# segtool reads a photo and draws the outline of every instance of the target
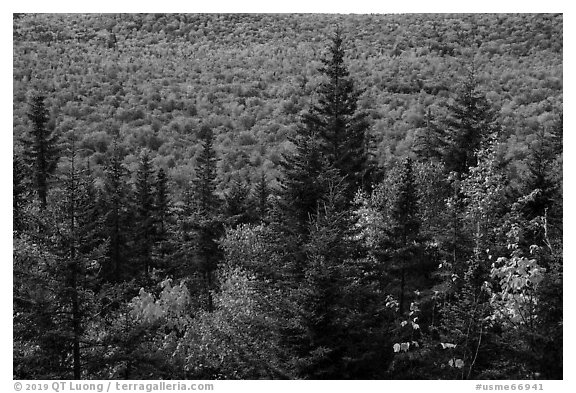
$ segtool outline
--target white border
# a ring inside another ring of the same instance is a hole
[[[574,376],[570,371],[573,364],[574,342],[574,304],[574,249],[571,230],[574,223],[574,204],[570,202],[575,199],[573,175],[575,166],[573,153],[575,140],[573,87],[574,57],[574,18],[567,1],[501,1],[494,0],[472,1],[384,1],[373,1],[359,0],[337,1],[292,0],[284,2],[271,0],[263,1],[246,0],[178,1],[135,1],[123,2],[118,0],[80,1],[38,1],[3,2],[0,17],[3,75],[6,83],[1,95],[2,120],[0,165],[4,192],[0,193],[1,201],[0,249],[3,257],[0,264],[1,290],[0,312],[5,322],[2,326],[1,355],[1,386],[12,392],[12,330],[10,321],[12,309],[11,226],[11,194],[9,190],[11,186],[12,125],[12,60],[12,12],[219,12],[280,13],[290,12],[305,13],[404,13],[453,12],[460,13],[483,12],[531,12],[564,12],[564,69],[569,71],[564,73],[564,107],[565,123],[564,146],[565,155],[564,159],[565,239],[565,257],[564,328],[564,382],[542,381],[546,391],[575,391]],[[407,388],[407,382],[401,381],[293,382],[244,382],[218,382],[217,392],[242,390],[251,391],[268,391],[272,388],[285,391],[288,387],[309,390],[329,389],[338,391]],[[464,392],[474,390],[472,381],[412,381],[408,383],[411,390],[423,392]],[[568,384],[574,387],[568,390]]]

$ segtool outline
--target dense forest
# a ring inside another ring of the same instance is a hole
[[[13,14],[13,373],[15,379],[563,379],[562,111],[563,17],[556,14],[475,14],[339,15],[317,14]]]

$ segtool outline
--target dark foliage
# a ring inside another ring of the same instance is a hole
[[[49,114],[45,104],[45,96],[37,94],[32,97],[28,114],[32,126],[28,134],[21,139],[24,146],[24,158],[29,167],[32,182],[35,191],[42,207],[46,208],[47,202],[49,183],[50,178],[55,172],[58,159],[57,140],[57,136],[49,126]]]

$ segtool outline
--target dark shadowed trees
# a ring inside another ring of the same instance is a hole
[[[483,93],[478,90],[478,84],[473,73],[470,73],[460,86],[453,103],[448,106],[449,116],[445,122],[446,128],[444,139],[445,148],[444,153],[444,162],[448,170],[460,173],[467,173],[469,168],[477,164],[476,154],[484,143],[495,133],[499,130],[495,111],[485,97]]]
[[[135,241],[136,248],[135,253],[138,259],[139,270],[146,276],[150,274],[152,267],[152,250],[155,237],[154,214],[154,192],[153,187],[154,181],[152,164],[149,151],[145,149],[140,155],[140,160],[136,174],[135,193],[136,220],[135,225],[136,236]]]
[[[130,233],[132,210],[130,202],[132,198],[132,191],[128,185],[128,172],[123,163],[120,151],[116,143],[105,168],[104,177],[104,205],[106,209],[104,226],[110,242],[107,254],[107,260],[103,267],[102,272],[103,277],[107,280],[116,282],[128,278],[127,275],[130,269],[129,262],[130,258],[128,246],[132,236]]]

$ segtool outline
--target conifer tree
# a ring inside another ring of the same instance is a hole
[[[26,164],[30,167],[32,178],[32,184],[40,202],[42,208],[45,209],[47,205],[47,198],[50,178],[54,174],[58,159],[57,136],[49,127],[49,116],[48,111],[45,105],[45,97],[40,94],[35,94],[32,98],[28,115],[32,124],[32,128],[29,133],[22,140],[24,147],[24,157]]]
[[[341,33],[337,30],[329,50],[329,57],[322,60],[323,65],[319,71],[327,78],[318,89],[318,103],[303,115],[295,136],[289,140],[295,145],[294,154],[285,158],[281,164],[284,170],[284,177],[281,181],[283,198],[284,221],[287,229],[295,235],[307,234],[307,223],[316,214],[319,203],[325,191],[326,184],[322,180],[322,174],[333,168],[345,179],[347,200],[350,200],[359,187],[363,186],[368,172],[366,140],[368,125],[365,114],[357,111],[357,102],[360,92],[354,88],[354,84],[344,63],[344,52]]]
[[[368,171],[367,148],[367,132],[369,124],[365,113],[358,111],[357,104],[361,92],[354,87],[354,83],[344,62],[344,55],[343,40],[338,29],[329,48],[329,57],[322,60],[322,67],[318,70],[327,78],[318,88],[318,104],[313,106],[303,117],[302,121],[306,128],[313,130],[321,144],[322,154],[330,165],[339,170],[341,176],[345,177],[348,188],[347,194],[350,198],[360,187],[367,187],[366,180]]]
[[[296,297],[293,302],[299,306],[298,329],[288,334],[296,359],[296,371],[299,378],[324,379],[345,379],[364,378],[368,376],[377,377],[383,372],[384,351],[376,350],[386,341],[383,326],[382,300],[376,292],[375,272],[361,259],[357,259],[358,250],[351,234],[352,222],[345,191],[347,186],[337,170],[333,169],[325,174],[326,190],[316,215],[310,221],[309,237],[303,247],[305,258],[302,277],[296,284]]]
[[[195,199],[193,209],[193,214],[191,218],[192,226],[195,232],[195,242],[194,253],[197,262],[195,272],[200,274],[202,281],[206,309],[211,312],[213,308],[211,292],[214,288],[215,280],[214,274],[221,258],[221,252],[216,241],[223,232],[222,218],[219,213],[220,202],[216,194],[216,157],[213,145],[213,131],[208,127],[202,127],[200,137],[203,144],[201,153],[197,160],[196,177],[192,182]]]
[[[160,249],[160,258],[163,259],[166,255],[167,250],[166,250],[168,238],[168,227],[170,219],[170,201],[168,191],[168,178],[163,168],[160,168],[157,173],[154,186],[154,218],[155,232],[156,236],[155,241],[158,245]]]
[[[104,180],[104,204],[106,208],[105,221],[105,230],[109,237],[109,245],[107,262],[103,268],[102,274],[106,280],[113,281],[120,281],[127,278],[128,267],[126,263],[128,258],[129,224],[131,208],[130,205],[131,191],[127,185],[128,172],[122,162],[119,148],[115,141],[114,146],[109,162],[106,166]]]
[[[63,364],[62,359],[68,356],[70,345],[62,338],[60,321],[56,320],[55,316],[59,306],[52,292],[53,288],[51,280],[54,278],[49,274],[50,266],[57,266],[56,257],[46,243],[40,243],[39,239],[27,233],[21,233],[13,239],[14,246],[13,261],[13,341],[14,345],[13,358],[13,371],[15,378],[29,379],[56,378],[70,376],[68,364]]]
[[[283,220],[291,232],[297,233],[306,233],[307,224],[316,213],[320,201],[325,190],[324,185],[318,180],[328,167],[320,149],[320,144],[317,134],[305,126],[301,126],[297,135],[290,140],[297,148],[293,155],[285,157],[281,164],[284,170],[284,176],[281,181],[283,202]]]
[[[225,212],[231,225],[234,226],[245,223],[250,222],[250,208],[249,191],[249,187],[237,178],[232,181],[230,189],[225,196]]]
[[[298,298],[296,302],[301,306],[300,322],[302,330],[302,336],[296,339],[297,345],[296,350],[298,362],[297,367],[301,377],[317,379],[328,379],[337,378],[342,369],[343,343],[346,332],[344,326],[340,323],[345,313],[342,301],[342,288],[345,278],[343,274],[343,262],[350,252],[345,238],[346,224],[346,211],[341,209],[343,205],[342,179],[339,184],[331,184],[323,201],[319,201],[320,206],[319,211],[310,221],[310,236],[304,247],[306,261],[304,267],[302,280],[298,285]],[[332,180],[337,181],[337,176],[332,176]],[[330,172],[335,175],[335,169]]]
[[[448,177],[447,182],[450,188],[450,195],[446,198],[445,209],[441,212],[445,225],[445,229],[436,234],[435,239],[440,243],[440,253],[443,265],[449,273],[445,278],[450,279],[451,274],[456,274],[461,277],[466,271],[466,262],[471,256],[473,245],[472,235],[469,230],[470,229],[466,224],[465,213],[466,215],[466,207],[465,198],[462,192],[461,185],[461,181],[457,173],[453,173]]]
[[[195,258],[195,230],[196,226],[195,211],[196,200],[195,191],[191,180],[184,189],[182,199],[182,203],[174,203],[175,232],[168,245],[172,250],[171,258],[172,262],[167,268],[180,276],[190,276],[193,272],[193,264],[192,262]]]
[[[152,164],[148,150],[144,150],[140,156],[140,160],[136,175],[135,191],[136,205],[136,251],[139,261],[142,265],[142,273],[147,277],[151,271],[152,265],[152,249],[155,238],[154,217],[154,194],[153,185],[154,181]]]
[[[95,292],[100,266],[106,253],[107,243],[99,235],[103,221],[97,211],[97,202],[94,197],[93,186],[93,179],[85,168],[80,168],[76,159],[75,141],[71,141],[68,162],[64,163],[64,169],[60,179],[60,187],[54,190],[58,197],[53,206],[46,208],[46,217],[39,218],[46,221],[44,227],[48,232],[43,245],[52,257],[44,261],[38,261],[34,269],[41,272],[42,280],[36,284],[43,288],[40,293],[49,298],[45,318],[50,320],[51,331],[44,333],[56,341],[61,341],[61,345],[51,345],[62,359],[58,368],[58,378],[81,379],[84,374],[84,363],[82,359],[82,345],[88,344],[87,327],[90,316],[94,313]]]
[[[547,211],[551,209],[554,201],[558,192],[558,186],[553,175],[555,161],[562,150],[562,143],[558,143],[559,135],[559,127],[557,124],[549,130],[541,126],[535,135],[535,140],[530,144],[527,162],[529,172],[529,176],[525,184],[525,195],[537,191],[533,198],[526,206],[525,213],[528,220],[532,219],[539,216],[543,217]]]
[[[303,278],[306,257],[303,247],[309,235],[310,228],[309,224],[316,216],[326,192],[325,174],[333,172],[329,168],[320,150],[320,144],[315,132],[301,125],[296,136],[292,140],[296,147],[296,151],[290,156],[285,156],[281,164],[284,170],[284,175],[280,182],[281,187],[280,197],[271,214],[272,225],[285,244],[283,252],[283,273],[288,285],[292,285]]]
[[[418,194],[414,177],[412,160],[408,158],[403,162],[395,194],[392,200],[390,215],[391,222],[390,231],[390,254],[393,266],[392,270],[400,277],[399,300],[399,312],[401,316],[406,309],[406,289],[410,276],[425,276],[428,259],[424,252],[423,238],[420,233],[421,221],[419,214],[419,205]]]
[[[421,162],[427,162],[441,159],[444,148],[442,130],[434,119],[429,108],[425,116],[425,126],[417,131],[415,139],[413,151]]]
[[[157,218],[157,222],[159,227],[157,233],[158,231],[159,238],[163,240],[166,235],[166,222],[168,217],[169,211],[168,179],[166,174],[163,168],[160,168],[157,173],[155,184],[155,205]]]
[[[197,160],[196,172],[196,176],[192,182],[194,193],[196,198],[195,205],[195,210],[201,214],[208,214],[217,211],[218,206],[217,199],[215,195],[216,187],[216,158],[215,151],[213,147],[214,137],[212,129],[207,126],[203,126],[200,131],[200,138],[202,142],[202,149]]]
[[[446,122],[446,134],[444,138],[445,149],[444,154],[444,161],[448,170],[463,174],[468,173],[468,169],[477,163],[476,154],[482,146],[493,134],[498,132],[499,128],[497,121],[496,114],[483,94],[478,89],[478,85],[471,71],[468,76],[462,84],[453,104],[447,106],[450,114]]]
[[[98,235],[102,222],[98,214],[93,184],[93,179],[86,170],[82,171],[76,168],[75,153],[72,149],[69,172],[64,175],[65,209],[64,213],[68,223],[65,233],[64,244],[68,244],[68,249],[64,255],[67,271],[63,292],[63,296],[69,300],[71,307],[73,372],[74,379],[80,379],[82,375],[81,343],[85,330],[85,322],[89,314],[88,310],[94,294],[93,288],[98,270],[105,254],[107,245],[101,241]]]

